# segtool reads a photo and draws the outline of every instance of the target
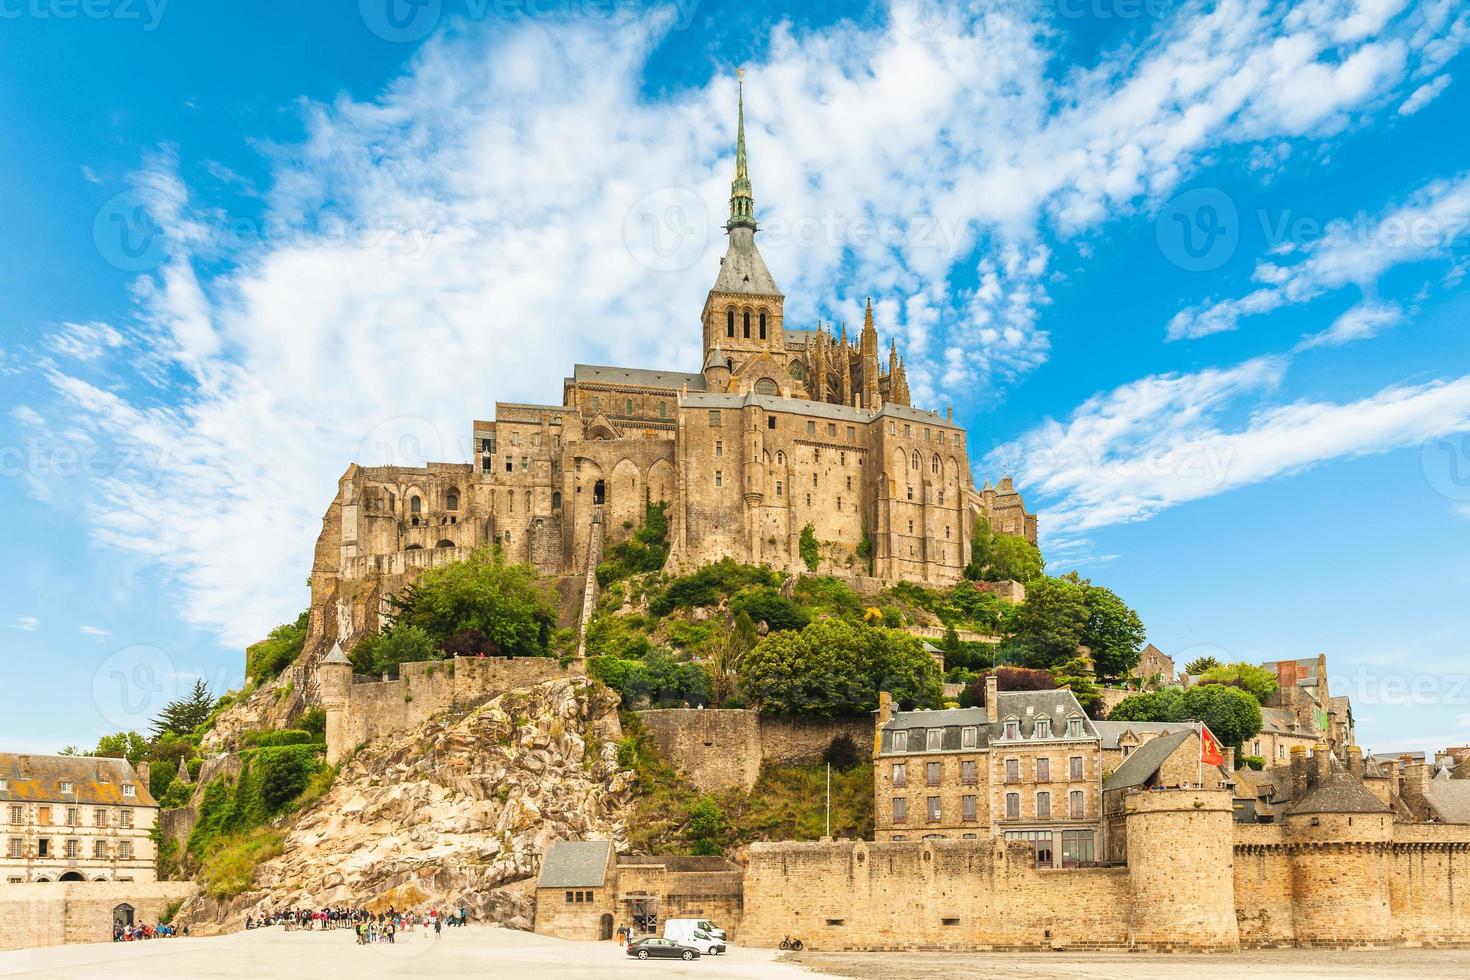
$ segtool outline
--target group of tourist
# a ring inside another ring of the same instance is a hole
[[[162,938],[170,938],[180,935],[188,935],[188,929],[186,925],[181,931],[169,924],[160,923],[155,925],[147,924],[125,925],[121,923],[114,923],[113,942],[124,942],[148,940]]]
[[[280,925],[287,931],[352,929],[359,945],[374,943],[394,943],[399,934],[412,934],[415,929],[432,930],[437,937],[445,927],[462,927],[467,924],[467,913],[463,907],[449,915],[436,908],[418,911],[400,911],[393,908],[375,913],[363,908],[336,906],[317,909],[266,910],[246,917],[245,929],[253,929]]]

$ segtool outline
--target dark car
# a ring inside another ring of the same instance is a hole
[[[688,961],[697,958],[701,955],[698,950],[681,944],[673,940],[655,937],[649,937],[635,942],[628,946],[626,954],[640,959],[659,958],[676,958]]]

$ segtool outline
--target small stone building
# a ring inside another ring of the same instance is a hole
[[[667,918],[708,918],[724,928],[731,939],[736,936],[743,909],[743,870],[720,856],[617,855],[611,841],[562,841],[553,843],[545,852],[536,890],[536,933],[567,939],[608,941],[619,927],[632,928],[636,934],[658,934]]]
[[[1205,764],[1202,760],[1202,744],[1198,723],[1191,723],[1179,730],[1154,736],[1141,743],[1103,782],[1104,840],[1103,851],[1107,862],[1118,863],[1127,861],[1127,801],[1133,794],[1168,789],[1189,789],[1217,791],[1234,787],[1233,775],[1219,766]]]

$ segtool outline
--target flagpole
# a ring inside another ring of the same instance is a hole
[[[831,764],[828,763],[826,769],[826,810],[825,823],[826,831],[825,836],[831,838],[830,823],[830,786]]]

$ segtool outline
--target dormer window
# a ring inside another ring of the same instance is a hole
[[[1049,718],[1042,718],[1035,721],[1034,732],[1034,737],[1040,739],[1051,738],[1051,723]]]
[[[130,783],[126,783],[122,785],[122,795],[125,797],[136,797],[136,788],[134,784]]]
[[[73,783],[70,781],[63,780],[60,784],[60,791],[64,794],[70,794],[74,792]]]
[[[1068,720],[1068,735],[1075,738],[1083,736],[1083,719],[1075,717]]]
[[[1015,720],[1007,720],[1004,725],[1004,737],[1008,739],[1013,739],[1019,737],[1019,722]]]
[[[972,726],[968,726],[961,729],[961,744],[962,748],[973,748],[977,747],[978,741],[978,731],[976,727]]]
[[[902,752],[907,751],[908,733],[906,730],[896,730],[892,732],[892,751],[897,752]]]
[[[936,751],[942,748],[943,729],[936,729],[927,730],[927,740],[926,747],[928,751]]]

